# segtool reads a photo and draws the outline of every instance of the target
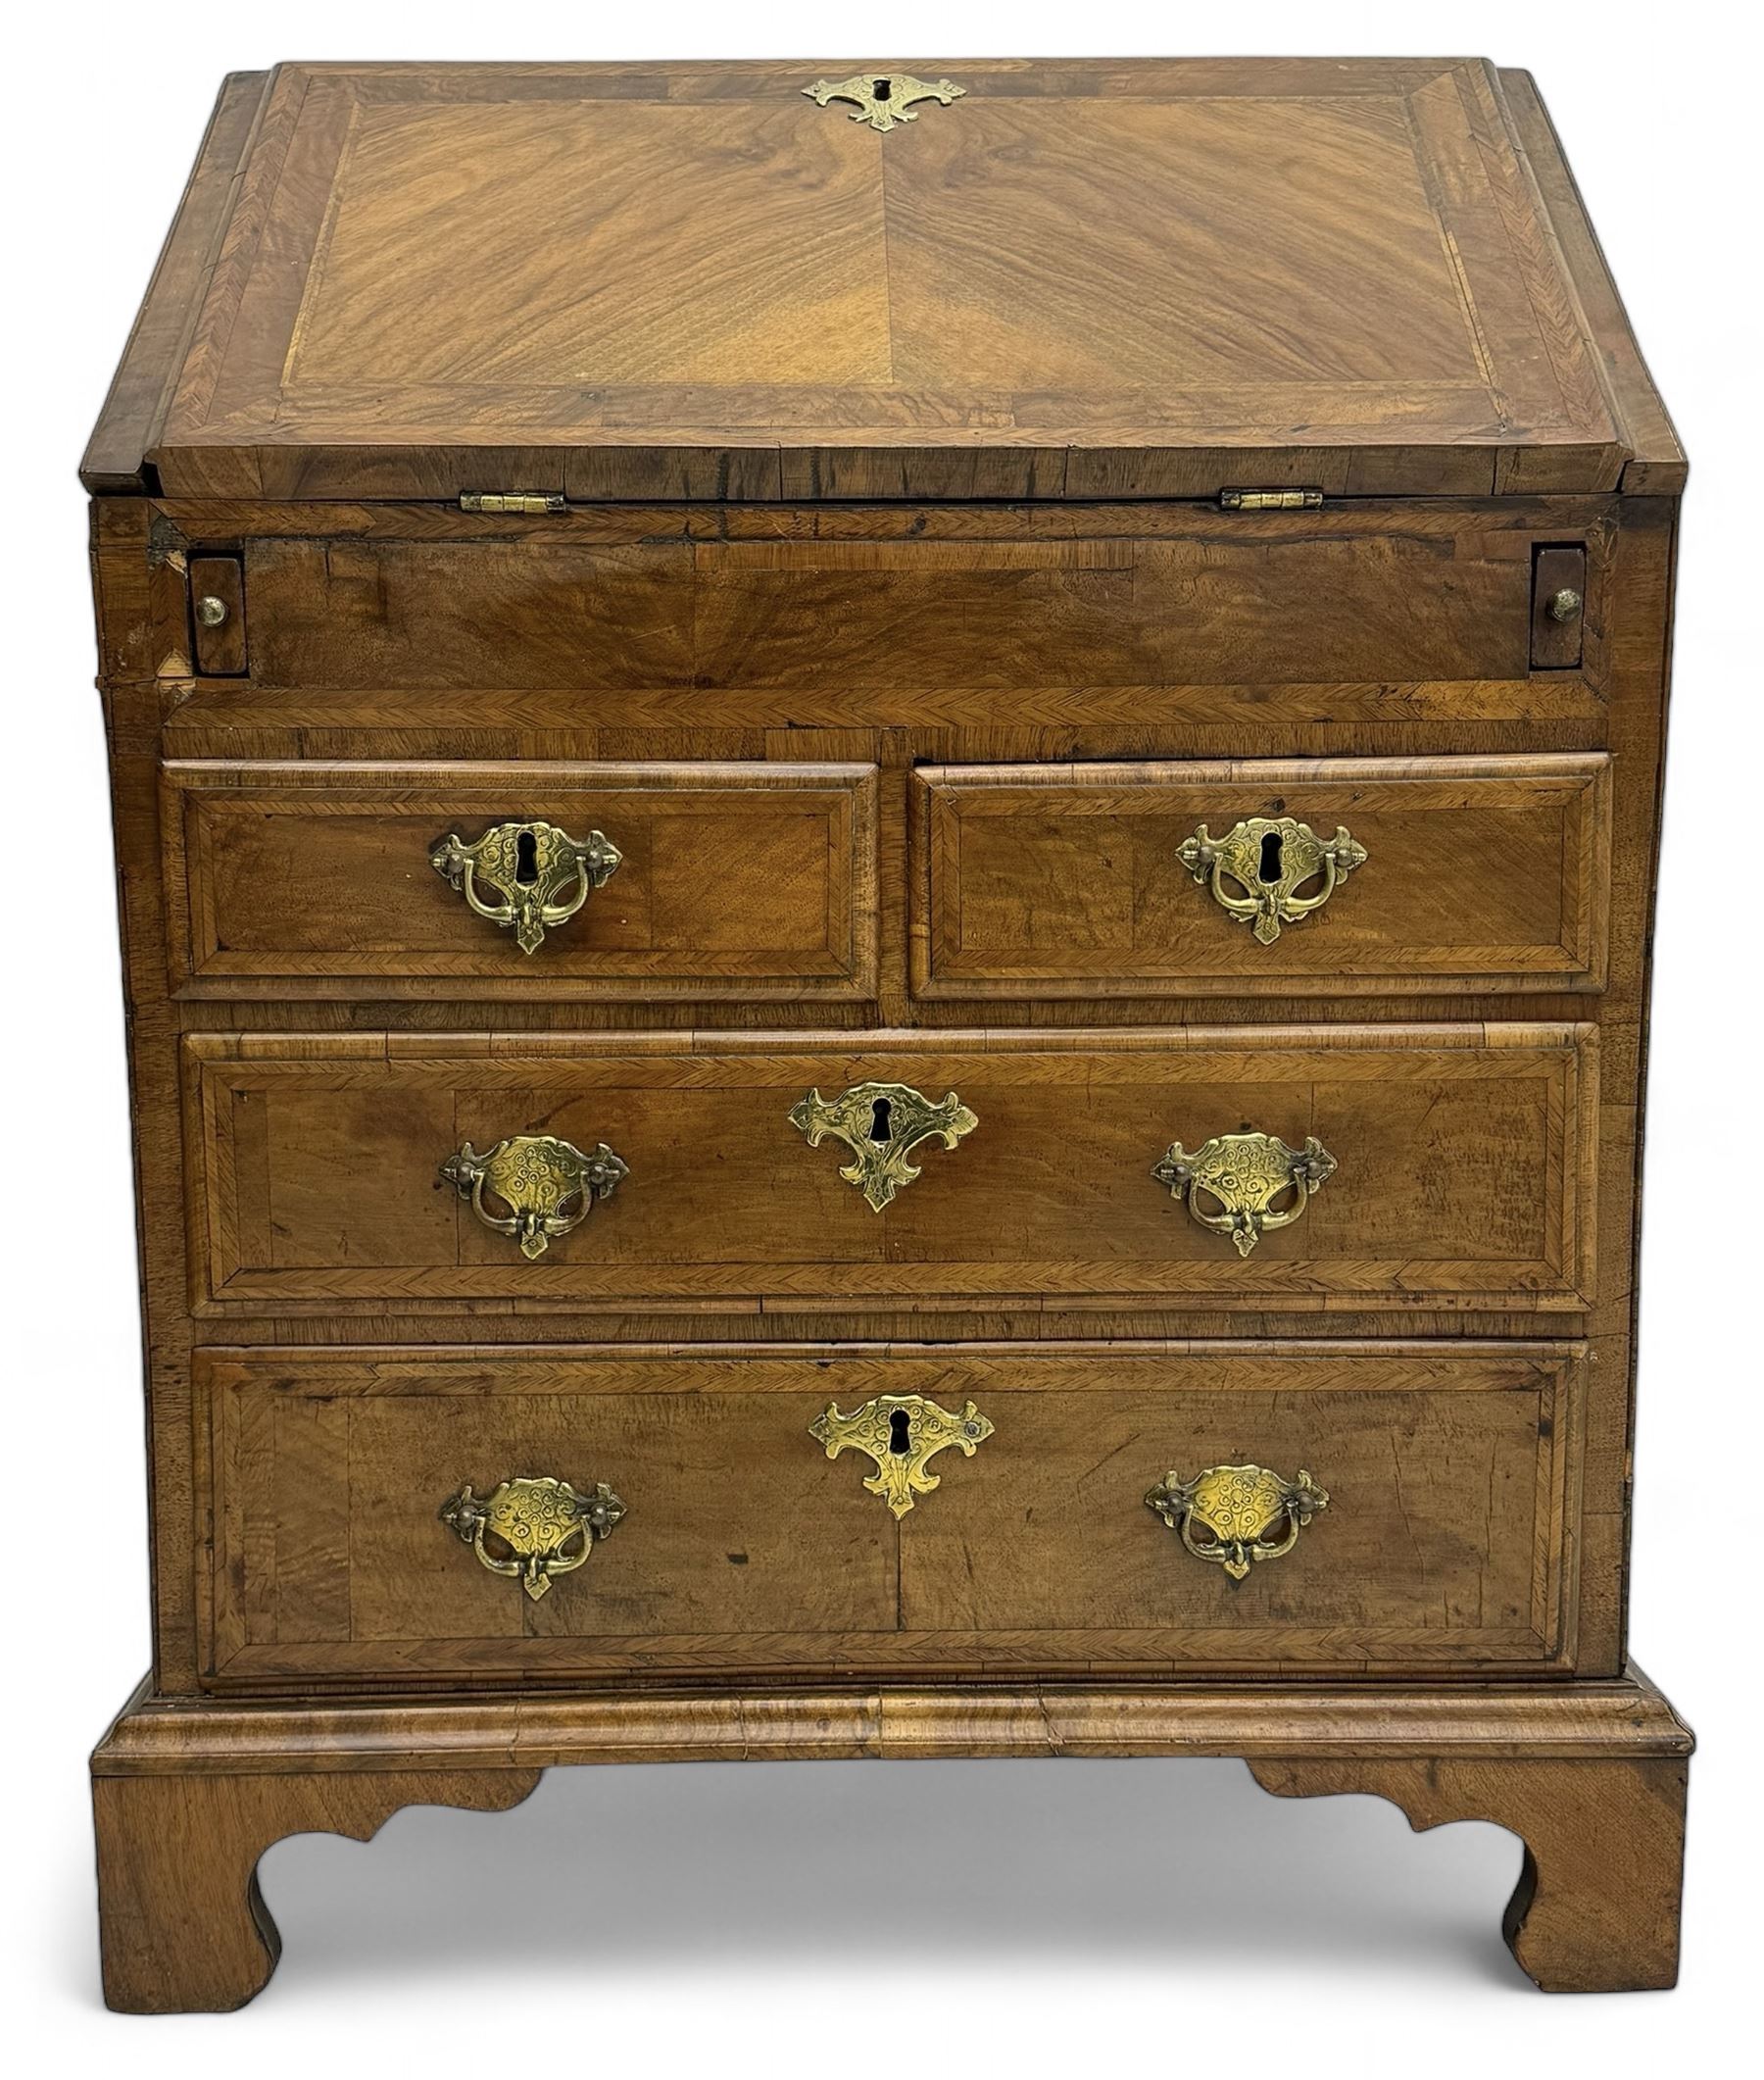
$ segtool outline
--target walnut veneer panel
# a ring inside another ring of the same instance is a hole
[[[174,762],[166,766],[163,809],[172,984],[185,994],[359,996],[454,986],[516,998],[775,997],[862,1001],[876,991],[876,773],[873,766],[752,765],[380,764],[311,761],[283,763]],[[477,916],[428,864],[431,844],[452,831],[471,843],[495,822],[547,819],[580,839],[598,827],[623,856],[612,876],[528,957],[508,930]]]
[[[1668,641],[1684,460],[1531,81],[1474,60],[896,62],[962,87],[881,134],[802,91],[827,66],[294,66],[229,79],[85,462],[120,866],[148,1368],[154,1673],[94,1759],[107,1999],[136,2009],[237,2005],[264,1983],[274,1939],[251,1874],[267,1845],[304,1826],[366,1832],[412,1800],[506,1807],[551,1762],[738,1755],[1232,1753],[1280,1795],[1382,1791],[1421,1824],[1492,1817],[1527,1842],[1506,1934],[1540,1984],[1588,1991],[1672,1982],[1689,1733],[1625,1663],[1638,1179]],[[625,864],[531,962],[455,906],[425,855],[468,812],[606,826]],[[1368,856],[1325,911],[1259,948],[1167,856],[1254,809],[1353,827]],[[434,1513],[459,1485],[551,1471],[626,1493],[615,1536],[538,1604],[483,1570]],[[807,1433],[824,1400],[906,1389],[981,1403],[996,1428],[899,1522]],[[979,1118],[877,1217],[786,1114],[862,1077],[960,1092]],[[474,1220],[437,1163],[521,1130],[615,1146],[617,1191],[533,1261]],[[1301,1217],[1240,1256],[1151,1176],[1164,1148],[1252,1127],[1336,1158]],[[1235,1588],[1145,1508],[1153,1480],[1250,1458],[1322,1483],[1330,1506]],[[1225,486],[1310,492],[1322,505],[1218,509]],[[551,493],[541,513],[462,511],[475,491]]]
[[[1151,533],[1103,520],[1083,539],[971,539],[958,521],[946,539],[887,539],[884,517],[869,539],[839,540],[831,524],[814,539],[668,539],[725,524],[710,514],[646,541],[598,543],[556,521],[513,533],[509,521],[459,516],[452,537],[398,539],[396,511],[367,531],[341,513],[328,538],[259,534],[243,543],[251,630],[250,687],[267,690],[470,689],[481,722],[485,688],[679,691],[714,685],[746,696],[837,691],[843,700],[883,689],[1048,689],[1078,679],[1095,686],[1225,686],[1260,682],[1496,681],[1530,676],[1534,550],[1565,529],[1587,543],[1593,606],[1603,579],[1604,517],[1592,501],[1562,512],[1388,504],[1367,513],[1270,516],[1250,525],[1233,516],[1187,509]],[[1586,668],[1595,683],[1599,652],[1595,611]]]
[[[920,768],[914,775],[913,989],[918,998],[1286,994],[1321,982],[1334,994],[1599,988],[1604,978],[1610,838],[1610,758],[1594,754],[1569,757],[1093,765]],[[1262,944],[1185,868],[1177,849],[1203,824],[1217,841],[1242,817],[1297,818],[1327,842],[1343,826],[1369,854],[1320,910]]]
[[[963,1668],[1545,1665],[1571,1650],[1569,1565],[1578,1362],[1570,1348],[1430,1347],[1384,1355],[1294,1347],[1192,1357],[728,1359],[557,1353],[201,1353],[198,1360],[218,1546],[207,1580],[214,1681],[557,1678],[627,1667]],[[435,1513],[466,1481],[481,1495],[514,1473],[611,1485],[628,1512],[583,1565],[537,1602],[479,1564]],[[1289,1555],[1240,1582],[1185,1552],[1144,1500],[1164,1474],[1245,1457],[1312,1473],[1332,1498]],[[923,1394],[958,1411],[970,1397],[996,1427],[970,1460],[947,1451],[931,1462],[940,1484],[899,1521],[860,1482],[873,1466],[858,1453],[828,1461],[808,1426],[832,1402],[849,1409],[877,1394]]]
[[[907,1304],[923,1297],[1074,1294],[1277,1309],[1342,1303],[1388,1311],[1430,1303],[1576,1311],[1589,1297],[1593,1260],[1594,1031],[1590,1025],[1201,1030],[1137,1035],[903,1035],[856,1052],[827,1037],[581,1038],[194,1038],[185,1043],[191,1136],[202,1157],[193,1301],[200,1310],[412,1310],[475,1302],[529,1307],[796,1296]],[[458,1147],[536,1131],[613,1148],[631,1174],[572,1235],[530,1263],[436,1182],[436,1165]],[[1150,1172],[1167,1147],[1250,1128],[1299,1146],[1316,1133],[1341,1165],[1298,1222],[1264,1237],[1249,1258],[1191,1218]],[[850,1156],[831,1141],[811,1149],[786,1115],[811,1087],[828,1097],[864,1080],[908,1082],[934,1101],[953,1088],[981,1122],[956,1150],[920,1149],[921,1177],[878,1214],[838,1172]]]
[[[1612,486],[1633,452],[1496,74],[1482,61],[1062,62],[964,64],[961,99],[882,135],[803,94],[819,73],[808,62],[701,69],[283,66],[268,80],[203,301],[149,459],[169,490],[213,494],[408,495],[460,487],[460,472],[564,489],[725,487],[737,496],[883,495],[938,484],[956,495],[1094,495],[1152,450],[1179,464],[1147,489],[1209,492],[1257,469],[1344,489],[1488,491],[1522,452],[1534,486]],[[486,133],[497,137],[495,180],[459,178]],[[434,235],[435,195],[446,194],[447,235]]]

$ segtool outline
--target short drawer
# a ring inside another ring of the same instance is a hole
[[[1596,1036],[1590,1025],[1228,1028],[1074,1035],[203,1035],[184,1041],[197,1205],[194,1306],[296,1312],[665,1306],[744,1312],[782,1301],[846,1303],[1064,1294],[1213,1307],[1580,1308],[1592,1290]]]
[[[164,767],[162,814],[172,988],[182,996],[431,997],[444,986],[510,997],[857,1000],[874,996],[877,965],[876,769],[868,765],[718,764],[644,765],[174,761]]]
[[[216,1549],[198,1589],[216,1684],[559,1678],[620,1670],[1136,1671],[1326,1669],[1344,1676],[1444,1668],[1566,1666],[1572,1659],[1571,1522],[1580,1363],[1575,1346],[1216,1347],[1191,1357],[1068,1354],[623,1357],[572,1352],[213,1350],[197,1354],[197,1389]]]
[[[1606,754],[919,768],[913,780],[912,990],[924,999],[1291,994],[1320,984],[1333,996],[1599,989],[1605,978],[1611,791]]]

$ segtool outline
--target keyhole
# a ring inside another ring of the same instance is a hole
[[[873,1104],[869,1136],[874,1143],[885,1144],[890,1140],[892,1101],[886,1097],[876,1099]]]
[[[518,884],[529,885],[537,881],[537,845],[535,836],[531,831],[522,829],[517,835],[516,846],[515,880]]]
[[[1260,846],[1259,877],[1262,882],[1270,884],[1278,882],[1281,877],[1281,863],[1283,847],[1283,834],[1277,830],[1267,832],[1263,835]]]
[[[878,102],[889,102],[892,94],[892,80],[888,77],[875,77],[872,81],[873,98]]]
[[[906,1456],[910,1449],[910,1425],[908,1413],[906,1410],[898,1408],[891,1411],[889,1423],[889,1449],[893,1456]]]

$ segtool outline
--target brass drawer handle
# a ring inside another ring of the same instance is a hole
[[[1173,1198],[1185,1203],[1192,1217],[1209,1229],[1230,1234],[1241,1257],[1248,1257],[1263,1233],[1290,1225],[1303,1214],[1309,1199],[1337,1169],[1337,1161],[1315,1136],[1307,1137],[1302,1150],[1295,1151],[1278,1138],[1254,1131],[1212,1137],[1192,1154],[1176,1141],[1152,1167],[1152,1175],[1168,1188]],[[1277,1208],[1275,1202],[1290,1191],[1290,1203]]]
[[[849,1447],[858,1449],[874,1461],[878,1473],[862,1480],[864,1489],[884,1499],[897,1521],[914,1508],[914,1495],[929,1494],[940,1485],[940,1476],[924,1470],[930,1458],[952,1444],[971,1459],[979,1444],[994,1433],[994,1426],[969,1400],[958,1415],[920,1396],[880,1396],[845,1415],[833,1402],[809,1426],[809,1433],[823,1446],[829,1461]]]
[[[825,1101],[815,1087],[791,1110],[789,1118],[814,1148],[829,1134],[852,1152],[853,1162],[839,1170],[842,1178],[859,1188],[872,1211],[878,1213],[922,1172],[907,1161],[914,1147],[933,1136],[951,1150],[979,1123],[977,1116],[952,1090],[934,1104],[916,1090],[900,1083],[861,1082],[831,1101]]]
[[[519,948],[530,956],[542,942],[547,928],[564,924],[581,909],[592,891],[605,885],[622,862],[622,854],[597,829],[579,842],[555,825],[542,821],[514,821],[495,825],[470,845],[452,832],[430,847],[430,864],[477,915],[503,927],[514,926]],[[480,885],[490,893],[488,902],[480,893]]]
[[[1301,1468],[1292,1483],[1261,1465],[1247,1463],[1212,1466],[1187,1482],[1173,1469],[1147,1495],[1146,1502],[1181,1539],[1185,1549],[1199,1559],[1219,1564],[1234,1581],[1242,1581],[1252,1563],[1279,1558],[1292,1550],[1301,1529],[1329,1505],[1329,1495]],[[1281,1526],[1274,1538],[1265,1535]]]
[[[468,1141],[440,1164],[440,1174],[469,1201],[474,1215],[493,1232],[517,1239],[522,1255],[532,1261],[545,1253],[551,1241],[567,1234],[629,1174],[628,1166],[603,1142],[588,1156],[569,1143],[554,1136],[509,1136],[480,1155]],[[508,1211],[498,1213],[486,1201],[495,1201]]]
[[[1283,924],[1300,922],[1329,901],[1341,881],[1368,859],[1367,851],[1341,825],[1332,840],[1320,840],[1308,824],[1284,816],[1278,818],[1253,817],[1240,821],[1222,838],[1213,840],[1204,823],[1180,845],[1177,856],[1198,883],[1208,885],[1215,900],[1228,914],[1242,921],[1253,920],[1253,936],[1264,946],[1278,939]],[[1321,875],[1321,885],[1311,894],[1298,892]]]
[[[443,1505],[438,1514],[492,1573],[519,1579],[527,1597],[536,1602],[549,1593],[553,1579],[586,1563],[596,1539],[604,1540],[625,1513],[625,1506],[606,1483],[597,1483],[590,1494],[579,1493],[564,1480],[543,1477],[505,1480],[483,1499],[476,1496],[468,1483]]]

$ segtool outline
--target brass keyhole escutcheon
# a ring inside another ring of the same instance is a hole
[[[866,123],[875,130],[885,134],[901,124],[919,120],[911,104],[931,99],[947,106],[965,95],[966,90],[945,77],[931,83],[902,72],[883,74],[859,74],[834,83],[821,78],[801,90],[823,108],[833,99],[857,104],[851,115],[852,122]]]
[[[1299,923],[1327,904],[1342,881],[1368,859],[1367,851],[1341,825],[1331,840],[1320,839],[1309,824],[1284,817],[1245,818],[1219,839],[1213,839],[1204,823],[1177,849],[1177,858],[1199,883],[1208,887],[1216,902],[1233,917],[1251,924],[1257,943],[1272,945],[1285,925]]]
[[[597,1540],[604,1540],[626,1512],[624,1504],[606,1483],[597,1483],[590,1493],[580,1493],[564,1480],[548,1477],[508,1479],[480,1499],[467,1483],[442,1506],[438,1516],[474,1552],[481,1564],[493,1573],[518,1579],[527,1597],[536,1602],[548,1594],[554,1579],[585,1564]]]
[[[866,1082],[853,1087],[829,1102],[814,1088],[794,1106],[787,1116],[814,1148],[830,1135],[851,1151],[853,1162],[841,1167],[840,1176],[860,1189],[872,1212],[881,1213],[905,1187],[922,1174],[909,1161],[912,1150],[927,1139],[937,1138],[950,1150],[978,1125],[978,1117],[952,1090],[936,1103],[905,1084]]]
[[[529,956],[542,944],[547,931],[565,923],[581,910],[591,892],[604,886],[622,863],[622,854],[597,829],[580,841],[545,821],[516,821],[495,825],[469,845],[453,832],[432,845],[429,856],[432,867],[462,894],[473,913],[500,926],[514,929],[518,947]]]
[[[995,1427],[968,1400],[958,1415],[920,1396],[881,1396],[845,1414],[832,1402],[808,1428],[831,1461],[848,1449],[858,1449],[875,1461],[876,1473],[863,1479],[863,1488],[883,1499],[897,1521],[913,1509],[915,1496],[928,1494],[940,1486],[940,1476],[926,1471],[927,1461],[951,1445],[970,1458]]]
[[[1181,1539],[1185,1549],[1199,1559],[1219,1564],[1234,1581],[1242,1581],[1254,1563],[1282,1557],[1295,1546],[1300,1530],[1329,1505],[1330,1496],[1301,1468],[1293,1482],[1253,1462],[1209,1467],[1188,1482],[1173,1470],[1146,1496],[1146,1502]]]
[[[1249,1257],[1262,1234],[1290,1225],[1302,1215],[1310,1198],[1336,1172],[1337,1161],[1315,1136],[1307,1137],[1302,1150],[1294,1151],[1279,1138],[1253,1131],[1213,1137],[1191,1154],[1176,1141],[1151,1170],[1200,1225],[1230,1235],[1241,1257]]]
[[[467,1200],[476,1218],[494,1232],[516,1239],[522,1255],[531,1261],[545,1254],[552,1241],[572,1231],[629,1173],[628,1166],[603,1142],[589,1155],[556,1136],[522,1136],[505,1138],[480,1155],[468,1141],[440,1164],[440,1175]]]

